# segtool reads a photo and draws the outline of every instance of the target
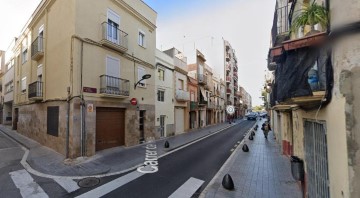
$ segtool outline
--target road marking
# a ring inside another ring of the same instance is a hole
[[[240,144],[242,142],[239,141],[236,143]]]
[[[173,193],[168,197],[171,198],[191,198],[194,193],[201,187],[204,182],[203,180],[200,180],[192,177],[189,179]]]
[[[56,182],[69,193],[73,192],[79,189],[80,188],[74,180],[67,178],[54,178],[53,180]]]
[[[232,152],[236,149],[232,149],[230,151]]]
[[[97,198],[103,196],[116,189],[144,175],[144,173],[141,173],[137,171],[134,171],[130,173],[105,184],[96,188],[81,195],[76,197],[77,198]]]
[[[235,144],[234,147],[237,147],[238,145],[239,144]]]
[[[22,196],[22,197],[27,198],[48,198],[48,196],[40,186],[35,182],[31,176],[25,169],[22,169],[17,171],[11,172],[9,173],[14,183],[18,189],[19,189]]]

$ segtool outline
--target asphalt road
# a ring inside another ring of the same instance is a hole
[[[254,125],[255,121],[245,121],[245,120],[235,126],[198,142],[171,154],[159,159],[159,171],[151,174],[146,174],[105,195],[104,197],[120,197],[135,198],[139,197],[156,198],[168,197],[190,178],[193,177],[204,181],[204,183],[197,193],[198,195],[205,188],[231,154],[231,150],[237,142],[242,140],[245,133]]]

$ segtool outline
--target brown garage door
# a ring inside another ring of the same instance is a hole
[[[125,144],[125,109],[115,108],[104,108],[96,108],[96,151],[114,147],[120,146]]]

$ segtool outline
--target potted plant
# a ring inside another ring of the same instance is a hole
[[[308,25],[311,27],[311,31],[305,35],[309,35],[314,34],[320,32],[317,30],[315,30],[315,24],[319,24],[323,27],[327,27],[329,20],[328,12],[324,6],[319,5],[313,1],[313,3],[305,5],[304,6],[305,8],[300,10],[300,14],[296,15],[292,25],[292,30],[293,32],[297,31],[301,27],[305,27],[303,26]]]

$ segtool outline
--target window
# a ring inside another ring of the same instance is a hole
[[[25,38],[22,43],[22,63],[23,65],[26,61],[27,63],[27,55],[28,57],[27,51],[28,53],[27,48],[27,38]]]
[[[146,70],[142,67],[138,67],[138,81],[142,79],[142,77],[146,74]],[[146,88],[146,79],[145,79],[141,81],[138,85],[138,87]]]
[[[120,43],[119,32],[120,34],[119,30],[120,16],[118,15],[113,11],[109,9],[108,10],[108,14],[107,12],[108,17],[107,24],[107,40],[108,40],[114,43],[118,44]]]
[[[143,31],[139,30],[138,39],[138,44],[143,47],[146,47],[145,37],[145,33]]]
[[[21,92],[26,92],[26,77],[23,77],[21,81]]]
[[[24,51],[23,49],[22,56],[22,63],[23,65],[26,61],[27,63],[27,49],[25,49]]]
[[[13,91],[14,85],[13,81],[8,82],[5,86],[5,93],[9,93],[9,92]]]
[[[180,90],[184,90],[184,81],[182,79],[178,79],[178,89]]]
[[[58,137],[58,133],[59,119],[59,107],[57,106],[48,106],[47,109],[47,134]]]
[[[159,80],[164,81],[164,77],[165,71],[161,69],[158,69],[159,79]]]
[[[161,90],[158,90],[158,95],[157,93],[158,97],[158,101],[164,102],[164,99],[165,91]]]
[[[195,101],[195,94],[196,93],[192,92],[190,94],[190,101]]]

